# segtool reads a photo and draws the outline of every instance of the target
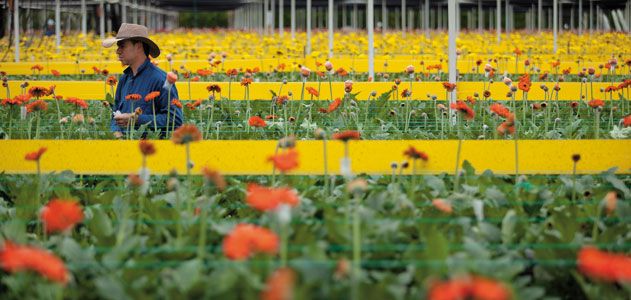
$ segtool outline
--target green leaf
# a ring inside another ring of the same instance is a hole
[[[502,221],[502,227],[501,231],[502,237],[502,242],[505,244],[511,244],[511,243],[513,239],[515,227],[517,221],[517,217],[515,211],[511,208],[505,215]]]
[[[200,260],[194,259],[183,263],[177,268],[173,274],[173,280],[175,281],[176,285],[181,292],[187,292],[199,279],[202,268],[202,264]]]
[[[95,284],[98,292],[100,296],[106,299],[117,300],[131,299],[126,293],[123,286],[120,281],[116,279],[111,276],[101,276],[95,280]]]

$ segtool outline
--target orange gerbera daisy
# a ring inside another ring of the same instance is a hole
[[[424,161],[428,161],[428,155],[424,152],[418,150],[414,147],[413,146],[409,146],[409,147],[403,154],[411,159],[421,159]]]
[[[49,89],[45,87],[38,86],[34,86],[30,88],[28,92],[33,97],[39,98],[50,95],[51,94]]]
[[[246,201],[252,207],[262,211],[267,211],[275,209],[279,204],[286,204],[290,206],[295,206],[299,204],[299,198],[295,190],[288,188],[268,188],[254,183],[250,183],[247,188]]]
[[[201,140],[202,138],[201,132],[199,130],[195,125],[191,124],[184,124],[176,130],[173,133],[171,140],[176,144],[185,144]]]
[[[41,148],[34,152],[27,153],[25,156],[25,160],[33,161],[37,161],[40,160],[41,156],[47,151],[47,148],[45,147],[41,147]]]
[[[491,113],[492,112],[499,116],[506,118],[510,115],[510,112],[508,108],[503,105],[499,103],[495,103],[490,106]]]
[[[320,107],[320,112],[325,113],[330,113],[338,109],[342,102],[343,101],[339,98],[337,98],[332,102],[330,103],[327,109],[321,108]]]
[[[590,107],[595,108],[603,107],[604,105],[604,101],[600,99],[594,99],[590,101],[589,100],[588,104]]]
[[[69,97],[64,101],[70,104],[72,104],[78,107],[80,107],[86,109],[88,108],[88,106],[87,102],[81,99],[74,97]]]
[[[311,87],[306,87],[306,89],[310,95],[317,97],[319,96],[319,93],[315,88]]]
[[[156,150],[154,143],[150,142],[146,140],[140,140],[139,145],[139,149],[142,154],[142,155],[147,156],[155,154]]]
[[[53,69],[52,68],[51,72],[53,76],[58,77],[62,74],[58,71]]]
[[[261,297],[262,300],[279,300],[294,299],[293,292],[293,288],[295,280],[295,274],[293,270],[288,268],[279,268],[268,278],[265,290],[262,292]]]
[[[238,74],[238,70],[233,68],[234,69],[229,69],[226,71],[226,75],[232,77],[237,76]]]
[[[266,122],[260,117],[258,116],[252,116],[248,121],[249,126],[262,128],[267,126]]]
[[[202,174],[205,179],[207,182],[211,182],[214,184],[218,191],[222,191],[226,188],[227,184],[224,177],[216,170],[214,170],[206,166],[202,168]]]
[[[298,152],[293,149],[268,157],[268,161],[273,162],[275,168],[279,170],[284,173],[290,171],[298,166]]]
[[[529,74],[523,74],[523,75],[519,77],[518,88],[523,91],[528,93],[531,87],[531,83]]]
[[[208,92],[215,92],[220,93],[221,91],[221,87],[217,84],[210,84],[212,85],[208,85],[206,88]]]
[[[52,199],[42,210],[40,218],[44,225],[47,233],[56,232],[60,232],[72,229],[75,225],[83,220],[83,212],[78,202],[73,200]]]
[[[502,284],[494,280],[477,276],[458,278],[445,282],[435,282],[431,287],[428,294],[428,299],[432,300],[445,299],[481,299],[506,300],[511,298],[511,292]]]
[[[361,136],[360,132],[352,130],[347,130],[345,131],[333,134],[332,137],[333,139],[340,140],[346,142],[350,140],[358,140],[362,137]]]
[[[6,240],[0,251],[0,264],[4,270],[11,273],[18,272],[25,270],[31,270],[36,272],[48,279],[63,284],[67,284],[69,277],[68,272],[62,260],[50,253],[44,250],[38,248],[27,246],[16,245]]]
[[[145,96],[145,102],[149,102],[154,100],[158,97],[160,96],[160,91],[153,91],[151,92]]]
[[[240,85],[241,83],[241,85],[246,87],[250,85],[253,81],[252,78],[249,78],[246,77],[242,78]]]
[[[26,105],[27,110],[29,113],[39,111],[43,111],[47,110],[48,106],[48,105],[45,101],[41,100],[37,100]]]
[[[201,98],[200,100],[193,101],[192,103],[190,102],[186,104],[186,107],[192,110],[194,110],[200,106],[201,106],[202,102]]]
[[[183,107],[181,101],[177,99],[173,99],[171,102],[171,104],[181,109]]]
[[[115,76],[111,75],[109,76],[108,76],[106,80],[106,84],[110,86],[113,86],[117,84],[117,78]]]
[[[343,68],[342,67],[338,68],[335,72],[338,76],[343,77],[348,76],[348,72]]]
[[[222,246],[224,254],[228,258],[232,260],[244,260],[259,252],[271,254],[275,254],[278,250],[279,239],[275,233],[265,228],[249,224],[238,224],[225,238]]]
[[[447,92],[451,92],[456,88],[456,84],[455,83],[443,82],[442,84],[445,89]]]
[[[631,115],[628,115],[623,118],[623,126],[626,127],[630,127],[631,125]]]
[[[585,246],[579,251],[577,259],[578,269],[584,274],[590,277],[601,280],[611,282],[631,282],[631,257],[621,254],[611,253],[599,250],[592,246]]]
[[[141,99],[143,97],[139,94],[130,94],[125,97],[125,100],[136,101]]]
[[[473,109],[468,106],[465,102],[459,100],[455,103],[452,103],[450,106],[451,109],[457,110],[463,114],[465,118],[465,119],[470,120],[474,118],[475,117],[475,113]]]
[[[432,201],[432,205],[437,209],[444,212],[449,214],[453,212],[453,211],[452,207],[450,203],[442,199],[435,199],[433,200]]]

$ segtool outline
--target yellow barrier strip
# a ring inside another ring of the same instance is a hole
[[[88,100],[105,100],[105,91],[110,92],[109,86],[105,87],[104,82],[90,81],[32,81],[29,85],[47,87],[55,85],[57,95],[77,97]],[[218,84],[222,89],[221,97],[228,97],[229,85],[232,89],[231,100],[245,100],[245,88],[238,82],[192,82],[190,97],[187,82],[178,81],[176,85],[181,100],[198,99],[207,99],[209,95],[206,87],[211,84]],[[441,82],[412,82],[412,100],[429,100],[428,95],[436,95],[438,100],[445,100],[447,96]],[[394,85],[394,82],[355,82],[352,93],[358,93],[357,98],[361,100],[367,100],[370,93],[375,90],[378,95],[391,90]],[[283,84],[279,82],[255,82],[250,85],[250,100],[269,100],[273,97],[270,91],[278,93]],[[581,96],[581,83],[575,82],[561,82],[558,100],[579,100]],[[468,96],[472,96],[477,92],[481,98],[484,91],[483,82],[458,82],[457,99],[464,99]],[[555,82],[534,82],[528,95],[528,100],[544,100],[545,92],[540,87],[541,83],[549,88],[548,99],[555,99],[555,93],[553,89]],[[496,82],[490,85],[491,99],[496,100],[511,100],[506,96],[509,89],[506,85],[500,82]],[[307,82],[305,87],[320,88],[320,97],[313,97],[313,100],[329,100],[330,95],[328,82]],[[282,87],[282,94],[286,95],[291,91],[293,95],[292,100],[300,100],[302,83],[291,82]],[[609,99],[609,93],[600,92],[611,83],[599,82],[593,84],[593,94],[595,98]],[[344,82],[334,82],[333,87],[333,98],[342,98],[344,94]],[[12,95],[16,95],[20,90],[21,81],[10,81],[9,86]],[[410,89],[410,82],[402,82],[398,88],[398,99],[405,100],[400,95],[403,89]],[[522,99],[522,92],[518,90],[515,97],[518,101]],[[583,84],[583,97],[590,84]],[[305,91],[304,100],[311,100],[311,96]],[[617,92],[613,92],[614,99],[619,99]],[[395,100],[395,95],[391,95],[391,100]],[[625,95],[629,93],[627,88]]]
[[[172,67],[179,70],[183,66],[194,73],[199,69],[210,69],[216,72],[224,72],[228,69],[251,69],[258,68],[263,72],[271,72],[276,69],[283,72],[298,71],[297,64],[304,65],[314,71],[317,70],[324,71],[324,66],[317,68],[316,61],[323,64],[326,59],[302,58],[298,59],[274,58],[266,58],[262,59],[228,59],[222,66],[211,68],[207,60],[173,61]],[[86,74],[94,74],[93,67],[100,69],[106,69],[111,73],[121,74],[124,69],[120,62],[113,60],[105,61],[85,61],[77,63],[73,62],[6,62],[0,63],[0,70],[6,72],[10,75],[30,75],[34,74],[30,67],[38,64],[44,67],[42,75],[51,75],[51,70],[55,70],[64,75],[79,75],[83,69]],[[424,60],[418,57],[402,58],[398,57],[391,59],[375,58],[375,73],[383,72],[400,73],[409,65],[414,65],[416,72],[428,72],[434,75],[438,70],[427,71],[427,66],[441,64],[443,72],[447,72],[448,65],[446,60],[441,61],[437,59]],[[584,67],[593,67],[599,72],[598,65],[605,62],[584,62],[579,66],[575,61],[563,61],[558,68],[554,68],[549,64],[554,60],[550,58],[549,60],[541,60],[541,73],[546,72],[553,74],[560,73],[564,70],[570,68],[572,74],[576,74]],[[344,58],[330,59],[336,69],[341,67],[348,71],[368,73],[368,62],[366,56],[358,56],[354,58]],[[520,58],[517,68],[513,59],[491,64],[501,73],[506,71],[512,74],[525,72],[524,58]],[[460,74],[473,73],[484,73],[485,58],[481,65],[476,67],[476,59],[458,60],[457,68]],[[164,60],[154,60],[162,70],[170,70],[169,62]],[[617,73],[624,75],[629,73],[628,68],[619,68]],[[284,70],[277,69],[280,64],[286,65]],[[607,70],[603,68],[603,73],[607,75]]]
[[[9,140],[0,142],[0,171],[6,173],[35,173],[35,162],[24,160],[24,154],[46,146],[49,150],[41,157],[42,172],[58,172],[69,170],[79,174],[128,174],[139,170],[141,162],[137,141],[115,141],[101,140],[91,141],[69,140]],[[581,154],[581,159],[576,167],[579,174],[598,173],[616,166],[618,173],[631,173],[631,140],[524,140],[519,142],[519,169],[522,174],[571,174],[573,164],[571,158],[572,154]],[[368,141],[350,141],[350,150],[352,170],[355,174],[391,174],[390,163],[404,161],[403,151],[411,145],[429,154],[429,161],[419,163],[417,172],[428,174],[453,173],[458,140],[435,141],[421,140],[398,140]],[[272,174],[272,165],[266,159],[275,152],[276,141],[260,141],[239,140],[235,141],[204,141],[191,144],[191,158],[194,163],[193,174],[199,174],[201,167],[207,165],[226,174]],[[513,141],[497,140],[489,141],[465,140],[462,146],[461,159],[470,161],[479,173],[487,169],[503,174],[514,174],[514,145]],[[174,169],[180,174],[185,173],[185,148],[168,141],[154,141],[158,153],[148,158],[148,166],[154,174],[166,174]],[[290,174],[323,174],[323,152],[322,141],[298,141],[299,168]],[[343,156],[343,142],[331,140],[328,145],[328,169],[335,174],[340,174],[340,160]]]

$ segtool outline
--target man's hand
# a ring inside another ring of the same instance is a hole
[[[132,118],[136,118],[135,114],[131,113],[122,113],[124,114],[119,114],[114,116],[114,119],[117,125],[122,127],[126,127]]]

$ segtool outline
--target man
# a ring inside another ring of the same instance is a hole
[[[175,84],[169,88],[165,84],[167,74],[151,63],[149,56],[155,58],[160,55],[160,49],[148,36],[148,29],[144,26],[133,24],[123,23],[120,28],[115,38],[104,39],[102,43],[104,47],[108,48],[115,44],[119,47],[116,52],[122,64],[128,66],[118,82],[113,109],[115,112],[111,122],[111,129],[116,138],[122,138],[129,125],[134,123],[136,127],[147,124],[147,130],[163,130],[177,128],[182,124],[183,120],[182,110],[169,102],[169,97],[171,100],[179,98]],[[146,102],[146,96],[153,92],[160,92],[159,96]],[[142,114],[137,114],[132,110],[142,109]],[[139,100],[137,96],[127,97],[131,95],[141,95]]]

